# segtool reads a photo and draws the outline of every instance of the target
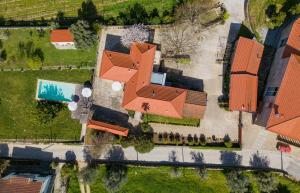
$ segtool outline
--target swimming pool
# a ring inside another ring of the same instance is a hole
[[[73,101],[73,98],[75,94],[76,84],[62,82],[46,80],[39,79],[38,78],[36,99],[39,100],[59,101],[62,102],[69,102]]]

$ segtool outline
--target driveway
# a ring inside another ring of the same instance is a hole
[[[204,37],[199,44],[198,48],[191,57],[192,61],[191,65],[167,66],[172,68],[176,68],[183,71],[183,76],[192,77],[198,79],[202,79],[204,83],[204,90],[208,95],[207,108],[203,119],[201,120],[200,127],[197,128],[193,127],[179,126],[156,124],[151,124],[155,132],[169,132],[171,131],[183,134],[204,134],[207,136],[215,135],[216,137],[221,138],[228,134],[232,140],[238,140],[238,112],[228,112],[218,106],[218,97],[222,95],[223,69],[223,65],[216,62],[217,56],[217,52],[225,49],[228,36],[231,40],[236,35],[240,25],[232,25],[232,23],[236,23],[240,24],[244,19],[244,0],[225,0],[223,2],[229,13],[230,17],[224,25],[218,25],[209,29],[201,34]]]

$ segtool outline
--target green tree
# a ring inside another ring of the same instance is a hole
[[[96,34],[95,32],[88,22],[83,20],[79,20],[76,24],[72,24],[70,29],[74,36],[75,42],[76,47],[80,49],[86,49],[95,46],[97,39],[98,39]]]
[[[120,189],[120,188],[127,180],[127,168],[125,165],[117,164],[109,164],[107,165],[106,166],[106,172],[103,180],[107,191],[110,192],[115,192]]]
[[[145,134],[140,135],[135,141],[135,143],[134,147],[137,152],[142,153],[147,153],[151,151],[154,147],[154,144],[152,140],[152,136]]]
[[[227,181],[232,193],[245,193],[249,192],[250,188],[250,183],[249,179],[242,171],[233,169],[235,170],[231,170],[226,173],[227,179]]]
[[[83,168],[82,168],[80,172],[79,171],[79,175],[85,184],[91,184],[95,181],[98,174],[98,169],[95,167],[87,166]]]
[[[33,57],[28,59],[27,62],[27,66],[31,69],[38,69],[42,66],[42,62],[40,58],[35,56]]]
[[[260,190],[260,192],[265,193],[270,193],[276,190],[277,188],[278,183],[277,179],[274,175],[273,173],[266,171],[260,171],[255,173],[255,178],[257,182],[258,186]]]

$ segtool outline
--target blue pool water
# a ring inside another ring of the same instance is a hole
[[[37,95],[37,99],[47,100],[54,101],[69,102],[73,101],[73,98],[75,94],[75,90],[76,86],[75,84],[68,83],[55,81],[45,80],[38,79]]]

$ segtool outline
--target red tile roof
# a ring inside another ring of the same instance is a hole
[[[293,24],[287,41],[286,45],[284,49],[284,52],[282,57],[284,58],[288,57],[293,53],[297,55],[300,55],[300,18],[298,18]]]
[[[257,76],[264,47],[259,43],[254,40],[249,39],[242,37],[240,37],[237,43],[236,49],[233,60],[231,68],[230,88],[229,99],[229,108],[231,111],[235,110],[239,111],[254,112],[256,111],[257,103],[258,78]]]
[[[151,84],[144,87],[137,92],[133,100],[132,100],[127,103],[123,103],[123,107],[126,109],[133,110],[140,112],[145,112],[143,105],[147,104],[148,106],[147,112],[149,113],[180,118],[182,118],[182,111],[186,96],[186,90],[170,87],[155,85]],[[124,93],[131,92],[125,89]],[[126,98],[127,94],[123,94],[126,96],[123,98]]]
[[[40,193],[41,188],[43,183],[39,181],[32,181],[31,179],[24,177],[15,176],[8,179],[0,179],[0,193]]]
[[[153,67],[153,63],[155,55],[156,47],[155,45],[146,43],[132,43],[130,53],[129,55],[118,53],[113,53],[109,51],[104,51],[103,53],[100,74],[100,78],[125,82],[123,103],[122,106],[126,109],[142,112],[145,112],[144,107],[146,103],[148,107],[147,112],[149,113],[173,117],[182,118],[183,109],[185,102],[187,90],[171,87],[157,85],[151,84],[151,78]]]
[[[255,75],[259,72],[258,71],[264,47],[261,44],[254,40],[249,39],[242,37],[240,37],[237,43],[236,49],[233,60],[231,68],[231,73],[244,72]]]
[[[102,131],[109,132],[117,135],[126,136],[128,135],[128,131],[129,131],[127,128],[121,127],[120,126],[107,123],[101,122],[102,121],[89,120],[87,124],[88,129],[89,128],[96,129]]]
[[[231,111],[235,110],[239,111],[254,112],[256,111],[257,103],[258,78],[259,77],[247,74],[232,74],[231,77],[230,84],[230,88],[229,107]]]
[[[55,29],[57,30],[52,30],[51,33],[50,38],[52,43],[53,42],[74,42],[74,38],[73,35],[69,29]]]
[[[300,140],[300,88],[299,90],[300,82],[300,57],[292,54],[289,60],[286,68],[285,73],[278,91],[276,97],[269,119],[267,125],[267,129],[269,130],[288,137],[292,139]]]

